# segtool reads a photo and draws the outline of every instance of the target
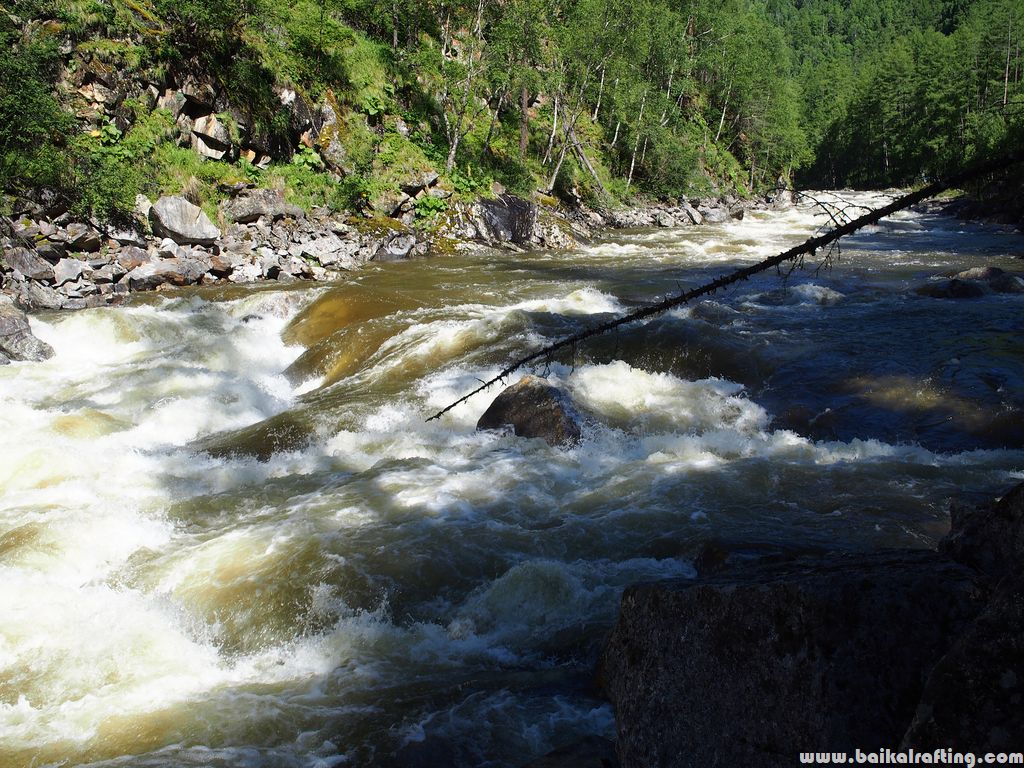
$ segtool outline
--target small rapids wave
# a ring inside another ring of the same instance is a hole
[[[152,298],[127,307],[32,318],[33,329],[58,352],[49,362],[0,367],[0,652],[0,765],[192,766],[515,765],[586,735],[614,733],[613,713],[591,690],[592,665],[625,586],[639,581],[694,577],[692,561],[708,538],[855,549],[932,545],[946,525],[948,498],[986,493],[1023,476],[1021,314],[1013,296],[954,303],[916,296],[910,288],[938,271],[985,261],[1009,266],[1020,237],[912,213],[851,239],[833,270],[772,275],[586,344],[536,370],[570,393],[583,419],[581,443],[567,450],[474,427],[493,394],[477,396],[434,422],[425,419],[538,345],[799,242],[823,223],[808,207],[700,228],[615,233],[579,252],[475,255],[373,267],[328,290],[259,289],[230,300],[203,292]]]

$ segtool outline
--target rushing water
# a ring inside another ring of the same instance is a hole
[[[1024,296],[955,301],[919,297],[910,290],[936,273],[982,264],[1013,268],[1024,249],[1020,235],[909,212],[849,239],[833,269],[764,275],[706,301],[591,342],[547,367],[588,415],[582,444],[569,450],[473,428],[493,394],[478,396],[437,423],[423,420],[524,350],[801,241],[823,222],[807,209],[685,230],[618,232],[577,252],[489,253],[371,266],[337,287],[269,286],[138,296],[132,306],[36,317],[32,327],[58,351],[52,361],[0,367],[0,765],[144,766],[516,765],[586,734],[612,734],[612,712],[592,692],[592,666],[624,586],[636,581],[691,575],[693,556],[707,539],[848,549],[932,545],[947,524],[947,501],[997,491],[1024,475]]]

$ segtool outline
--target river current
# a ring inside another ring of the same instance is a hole
[[[129,306],[32,317],[33,330],[57,350],[53,360],[0,367],[0,766],[514,766],[587,735],[613,736],[613,714],[594,692],[593,664],[625,586],[640,581],[694,575],[693,559],[704,542],[858,550],[933,546],[948,525],[948,500],[976,501],[1024,478],[1024,296],[998,295],[961,301],[919,297],[912,289],[937,274],[985,264],[1019,270],[1024,236],[931,214],[906,212],[847,239],[832,267],[762,275],[704,301],[591,341],[535,370],[568,390],[586,417],[581,445],[568,449],[473,428],[498,388],[427,424],[425,418],[539,344],[800,243],[826,222],[814,209],[804,207],[706,227],[612,232],[578,251],[462,254],[404,263],[369,265],[343,283],[210,288],[134,296]],[[849,194],[861,206],[886,202],[882,195]]]

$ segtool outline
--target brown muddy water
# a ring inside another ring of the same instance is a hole
[[[58,353],[53,360],[0,369],[0,765],[193,766],[514,766],[588,734],[612,735],[612,712],[591,690],[593,663],[624,586],[637,581],[692,575],[691,559],[706,539],[863,550],[894,546],[930,547],[945,530],[949,497],[976,499],[1024,477],[1024,297],[999,295],[960,302],[919,297],[910,290],[937,273],[982,264],[1014,269],[1024,248],[1021,235],[911,212],[849,239],[832,270],[762,276],[706,301],[591,342],[540,370],[567,387],[588,417],[582,444],[572,450],[473,429],[494,393],[477,397],[437,423],[424,418],[539,344],[800,242],[824,222],[808,208],[690,229],[616,232],[577,252],[489,253],[371,266],[337,286],[264,286],[137,297],[132,306],[35,317],[32,326]]]

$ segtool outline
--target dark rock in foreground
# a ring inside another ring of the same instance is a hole
[[[526,376],[516,384],[509,387],[499,394],[477,422],[477,430],[499,429],[505,426],[512,426],[516,435],[524,437],[540,437],[552,445],[569,445],[578,441],[581,435],[578,419],[568,395],[535,376]]]
[[[624,593],[619,620],[602,656],[602,685],[616,708],[619,758],[624,766],[791,766],[800,751],[841,751],[910,748],[928,752],[940,748],[978,752],[1017,751],[1024,739],[1024,610],[1024,484],[1020,484],[995,503],[972,510],[953,509],[951,530],[938,553],[918,550],[857,554],[835,553],[786,557],[785,553],[761,557],[752,549],[735,558],[719,545],[705,550],[702,578],[633,586]]]
[[[1024,742],[1024,578],[1010,579],[1000,587],[986,609],[937,664],[928,679],[915,716],[903,740],[902,749],[912,747],[921,751],[943,748],[980,753],[1020,751]]]
[[[618,768],[619,764],[615,752],[615,744],[608,740],[594,735],[580,741],[554,750],[526,764],[523,768]]]
[[[0,359],[5,364],[8,360],[21,361],[40,361],[53,357],[54,351],[50,346],[33,335],[26,315],[16,307],[10,298],[0,295]]]
[[[960,562],[974,568],[993,581],[997,581],[1008,575],[1024,573],[1024,483],[1015,487],[994,503],[975,508],[966,508],[954,505],[951,510],[951,530],[940,544],[940,550]]]
[[[932,552],[916,551],[796,558],[788,562],[758,563],[696,581],[679,580],[631,587],[623,597],[620,617],[603,657],[603,684],[616,709],[619,756],[624,766],[791,766],[800,750],[877,749],[898,744],[916,708],[929,671],[980,609],[981,593],[970,570]]]

